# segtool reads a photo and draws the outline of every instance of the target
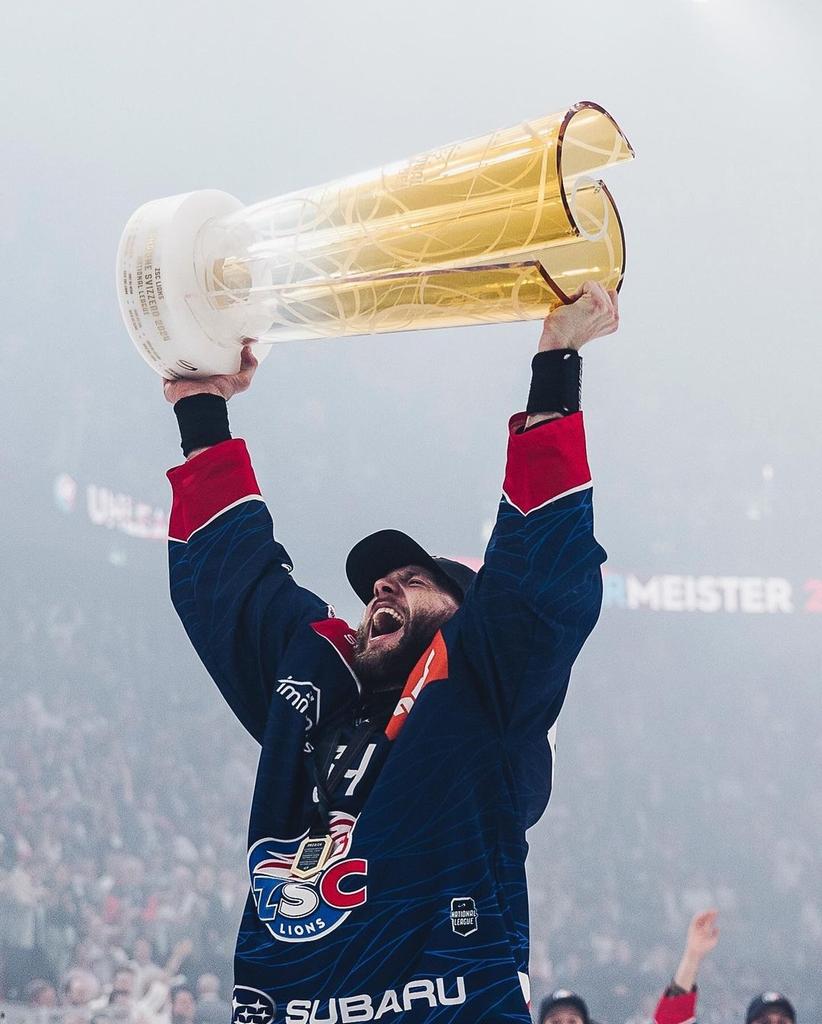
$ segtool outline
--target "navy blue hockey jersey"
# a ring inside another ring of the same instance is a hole
[[[359,685],[350,665],[355,633],[322,600],[294,582],[289,555],[277,541],[242,439],[226,440],[168,473],[174,491],[169,548],[172,599],[195,649],[230,706],[261,748],[248,835],[249,894],[236,945],[234,1024],[296,1024],[370,1021],[451,1024],[528,1020],[528,911],[525,873],[526,831],[543,813],[552,788],[554,724],[565,696],[572,663],[599,615],[603,551],[594,539],[590,480],[581,413],[518,434],[526,416],[511,419],[503,496],[485,560],[460,609],[439,631],[413,671],[386,727],[375,730],[363,719]],[[305,880],[292,875],[295,853],[316,818],[316,765],[333,782],[332,855],[319,874]]]

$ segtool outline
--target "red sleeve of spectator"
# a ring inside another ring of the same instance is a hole
[[[697,998],[697,991],[678,995],[669,995],[665,994],[661,997],[654,1014],[655,1024],[688,1024],[695,1019],[695,1014]]]

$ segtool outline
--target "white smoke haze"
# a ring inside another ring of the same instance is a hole
[[[153,937],[166,950],[190,933],[225,966],[234,942],[255,751],[190,650],[169,602],[161,524],[171,496],[163,472],[180,459],[176,426],[158,381],[131,346],[118,312],[112,272],[117,241],[131,211],[149,199],[212,186],[254,202],[592,99],[613,113],[637,151],[637,161],[607,173],[628,235],[621,331],[586,348],[584,404],[600,541],[608,552],[604,615],[578,661],[559,727],[556,785],[548,813],[531,834],[533,998],[561,985],[585,995],[595,1018],[619,1023],[647,1012],[675,968],[691,913],[718,905],[723,936],[700,977],[700,1018],[717,1024],[740,1019],[747,999],[768,987],[788,991],[805,1022],[821,1012],[817,967],[822,957],[822,834],[819,625],[822,621],[819,410],[822,403],[820,329],[820,8],[809,0],[637,0],[624,4],[448,2],[316,4],[89,3],[17,3],[4,12],[0,65],[3,69],[0,320],[2,510],[0,632],[0,926],[0,999],[11,994],[5,973],[47,956],[59,974],[120,927],[94,910],[134,886],[181,912]],[[233,434],[245,437],[297,577],[355,622],[361,611],[343,576],[344,558],[354,540],[386,525],[404,529],[441,554],[478,559],[500,494],[507,417],[524,405],[539,325],[534,323],[279,345],[261,367],[250,393],[231,402]],[[90,907],[92,943],[74,926]]]

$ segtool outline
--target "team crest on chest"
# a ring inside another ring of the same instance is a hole
[[[254,843],[248,854],[250,880],[259,919],[275,939],[286,942],[308,942],[320,939],[340,925],[353,910],[367,903],[367,863],[365,859],[348,857],[357,818],[335,811],[331,817],[331,836],[333,848],[322,869],[308,878],[295,877],[293,873],[294,862],[307,833],[291,839],[266,838]]]

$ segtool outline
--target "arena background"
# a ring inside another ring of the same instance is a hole
[[[59,983],[80,964],[108,983],[115,958],[146,934],[161,961],[181,938],[194,943],[182,970],[190,984],[213,968],[228,986],[228,965],[243,888],[245,823],[256,752],[195,659],[169,605],[162,538],[169,493],[163,470],[180,459],[176,429],[158,380],[137,357],[121,326],[112,279],[115,245],[128,214],[145,200],[205,186],[224,189],[252,202],[556,110],[585,97],[603,103],[624,127],[639,157],[607,177],[627,227],[628,259],[620,334],[587,348],[584,400],[601,541],[609,553],[605,612],[577,665],[560,726],[555,798],[531,837],[534,995],[565,984],[585,995],[596,1019],[614,1024],[647,1017],[676,964],[691,913],[718,905],[722,940],[701,973],[700,1019],[718,1024],[740,1020],[747,999],[767,987],[793,996],[802,1022],[820,1015],[819,963],[822,958],[822,748],[819,707],[822,592],[819,429],[820,391],[820,12],[815,0],[648,0],[589,4],[449,2],[207,6],[151,0],[137,5],[21,3],[4,13],[2,136],[2,428],[0,854],[0,997],[16,1002],[35,976]],[[443,553],[479,559],[498,500],[508,413],[522,407],[539,327],[537,323],[279,346],[260,370],[251,393],[232,402],[233,431],[245,437],[299,577],[355,620],[360,611],[343,578],[343,558],[353,540],[384,524],[404,528]]]

